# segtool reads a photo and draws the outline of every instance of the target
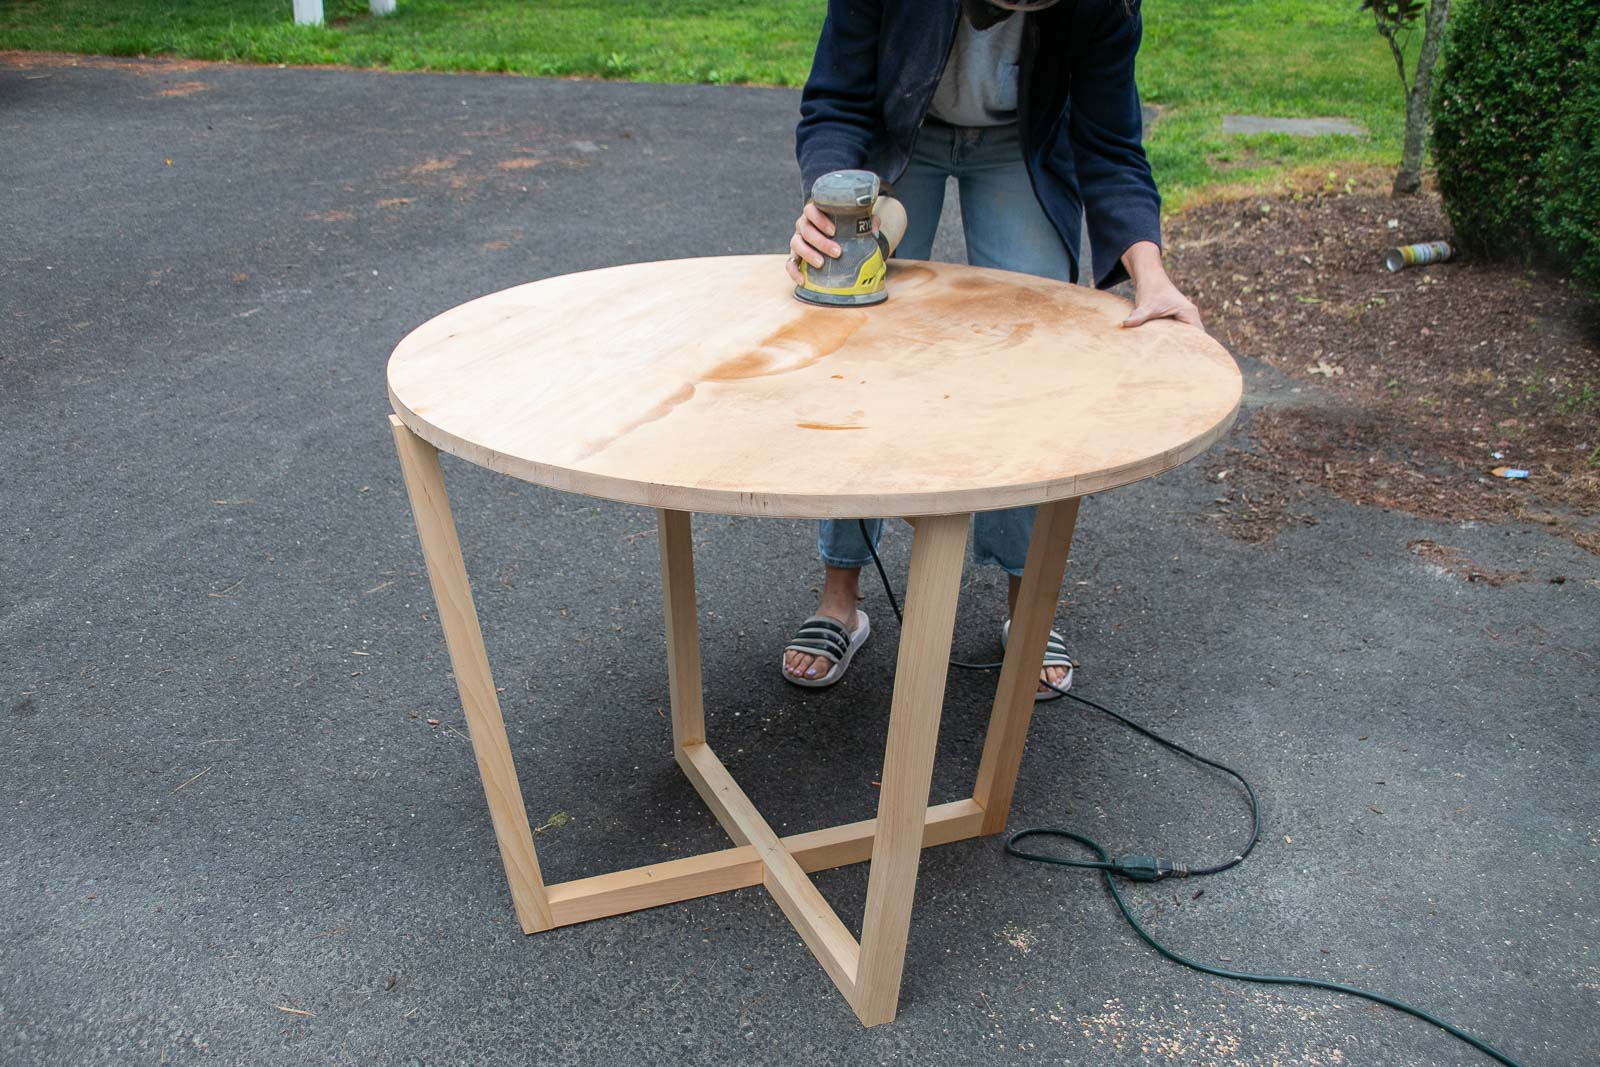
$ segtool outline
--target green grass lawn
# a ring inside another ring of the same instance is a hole
[[[647,81],[801,85],[806,76],[825,4],[816,0],[401,0],[395,17],[373,19],[364,0],[325,0],[327,27],[293,26],[290,0],[0,0],[0,49],[51,50],[118,55],[165,55],[259,63],[338,64],[396,69],[494,71],[543,76],[589,76]],[[1177,206],[1221,184],[1273,182],[1291,167],[1337,168],[1397,160],[1404,112],[1390,56],[1355,0],[1146,0],[1140,80],[1144,98],[1164,112],[1149,137],[1148,149],[1168,202]],[[1226,113],[1349,117],[1371,130],[1371,139],[1222,135],[1221,120]]]

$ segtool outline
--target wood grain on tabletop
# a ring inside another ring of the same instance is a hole
[[[1109,294],[1020,274],[941,263],[893,262],[887,303],[865,308],[818,308],[795,301],[780,256],[741,256],[636,264],[541,280],[470,301],[423,324],[401,342],[389,363],[390,400],[407,426],[442,450],[524,480],[587,495],[685,511],[800,517],[870,517],[953,513],[1038,503],[1107,489],[1170,469],[1206,449],[1232,422],[1242,392],[1239,370],[1223,347],[1199,330],[1167,320],[1125,330],[1128,302]]]

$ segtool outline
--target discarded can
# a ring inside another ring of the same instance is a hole
[[[1396,247],[1388,252],[1385,258],[1385,265],[1390,272],[1397,272],[1408,267],[1448,261],[1453,258],[1455,251],[1452,245],[1445,241],[1434,241]]]

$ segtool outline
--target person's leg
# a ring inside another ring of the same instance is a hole
[[[896,258],[925,259],[930,255],[943,204],[951,151],[950,128],[930,125],[920,131],[910,164],[893,191],[907,211],[907,230],[896,252]],[[819,555],[826,568],[818,613],[836,619],[854,631],[860,569],[871,558],[857,520],[822,520],[819,525]],[[827,659],[793,651],[785,652],[785,670],[796,677],[819,677],[830,669]],[[872,544],[876,548],[882,525],[881,519],[867,522]]]
[[[976,564],[1001,566],[1014,580],[1022,574],[1035,517],[1036,508],[1029,506],[996,511],[978,512],[974,517],[973,559]]]
[[[956,165],[969,264],[1067,281],[1070,276],[1070,262],[1062,240],[1036,199],[1023,159],[1017,129],[1013,126],[985,129],[965,140]],[[997,564],[1008,572],[1008,604],[1014,608],[1035,516],[1034,507],[980,513],[974,517],[974,562]],[[1050,667],[1041,672],[1041,678],[1057,686],[1066,679],[1066,668]]]
[[[860,520],[824,520],[819,523],[818,552],[825,569],[821,599],[816,613],[837,620],[849,631],[857,630],[856,606],[859,593],[860,568],[871,561],[871,553]],[[784,656],[784,669],[793,676],[807,678],[821,677],[831,668],[827,658],[787,649]],[[879,519],[866,520],[866,531],[874,550],[880,541],[883,522]]]
[[[1022,157],[1021,142],[1015,125],[982,129],[959,152],[956,168],[969,264],[1067,281],[1070,276],[1070,263],[1064,243],[1036,198]]]
[[[980,512],[974,516],[973,556],[975,564],[997,564],[1008,573],[1008,616],[1014,613],[1021,585],[1022,575],[1037,509],[1031,506],[996,511]],[[1041,679],[1057,686],[1063,684],[1067,673],[1065,667],[1053,666],[1041,670]]]
[[[907,170],[894,187],[894,194],[907,211],[907,228],[895,253],[896,259],[925,260],[930,257],[942,210],[948,178],[951,174],[952,144],[952,127],[931,122],[924,125],[919,132]]]

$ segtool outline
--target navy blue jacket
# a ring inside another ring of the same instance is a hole
[[[1037,198],[1065,244],[1076,280],[1082,217],[1087,213],[1094,277],[1102,289],[1127,277],[1119,258],[1133,244],[1144,239],[1160,244],[1159,197],[1141,142],[1141,113],[1134,77],[1134,61],[1142,33],[1137,0],[1130,7],[1121,0],[1066,0],[1026,18],[1019,72],[1019,126],[1025,161]],[[795,146],[806,190],[817,177],[832,170],[865,167],[891,183],[902,177],[954,41],[962,0],[831,0],[802,102]]]

